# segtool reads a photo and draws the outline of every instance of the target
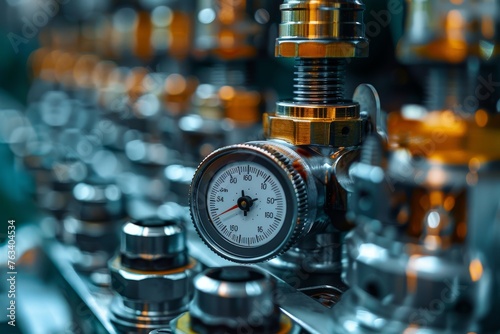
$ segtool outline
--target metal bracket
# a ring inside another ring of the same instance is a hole
[[[371,125],[371,132],[376,133],[387,143],[388,138],[386,124],[386,113],[381,110],[380,103],[380,99],[377,91],[372,85],[368,84],[360,84],[355,90],[353,97],[353,101],[359,103],[361,113],[364,113],[368,115],[368,120]]]

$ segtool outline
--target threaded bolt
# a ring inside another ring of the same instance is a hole
[[[333,104],[344,101],[344,89],[346,73],[345,69],[346,65],[346,60],[341,58],[296,58],[295,63],[294,82],[294,102],[313,104]]]

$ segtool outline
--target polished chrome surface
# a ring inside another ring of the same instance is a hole
[[[150,218],[139,221],[129,222],[123,226],[120,253],[109,262],[109,270],[111,274],[111,287],[116,294],[110,306],[111,314],[111,321],[120,331],[128,333],[147,333],[153,329],[165,326],[176,316],[186,310],[192,295],[192,277],[199,271],[200,266],[196,260],[187,258],[186,234],[183,227],[174,221],[164,221],[158,218]]]
[[[317,1],[291,0],[281,5],[282,20],[279,31],[279,37],[276,42],[276,56],[289,57],[328,58],[335,58],[362,57],[368,55],[368,41],[365,36],[365,29],[363,19],[364,4],[360,1],[355,0],[349,1],[322,0]]]
[[[139,221],[130,222],[124,225],[120,250],[122,257],[122,262],[124,257],[130,261],[139,260],[142,262],[157,262],[158,266],[152,268],[161,269],[164,265],[164,269],[171,269],[176,266],[181,266],[187,264],[187,257],[186,236],[183,226],[178,224],[174,221],[165,221],[158,218],[150,218]],[[163,260],[163,265],[158,264]],[[129,265],[134,266],[131,262]]]
[[[207,328],[219,326],[226,326],[233,329],[238,327],[238,318],[248,316],[257,312],[264,318],[262,326],[267,327],[276,326],[279,319],[279,314],[273,300],[273,293],[276,285],[268,274],[253,268],[232,266],[206,270],[194,279],[195,294],[190,309],[191,319],[196,319]]]

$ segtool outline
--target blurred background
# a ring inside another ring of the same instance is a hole
[[[274,57],[274,40],[277,36],[280,19],[279,4],[275,1],[249,1],[244,6],[245,22],[237,24],[240,31],[230,29],[240,17],[233,17],[223,24],[230,28],[223,33],[238,33],[238,36],[228,35],[223,45],[216,46],[221,33],[210,9],[210,1],[190,1],[186,3],[173,0],[116,1],[44,0],[9,0],[2,3],[0,71],[1,107],[1,199],[0,219],[3,223],[6,219],[15,218],[21,223],[33,219],[36,209],[28,193],[35,191],[33,178],[15,165],[20,152],[15,152],[9,147],[17,140],[26,140],[27,134],[15,130],[27,115],[38,117],[40,104],[49,96],[69,99],[63,103],[85,104],[89,102],[74,96],[52,95],[70,85],[74,90],[84,85],[99,91],[105,85],[97,75],[106,76],[111,67],[119,68],[124,81],[128,71],[134,70],[138,75],[159,74],[152,85],[161,85],[168,74],[179,74],[171,80],[189,78],[190,87],[183,94],[179,113],[196,113],[192,94],[199,84],[214,84],[214,66],[232,66],[243,78],[234,79],[247,81],[251,87],[264,96],[253,117],[257,123],[261,118],[256,114],[272,110],[274,101],[292,96],[293,59]],[[402,100],[417,100],[420,89],[409,79],[411,75],[406,68],[395,61],[395,45],[402,34],[404,7],[403,2],[395,1],[388,8],[386,0],[366,2],[367,36],[370,40],[370,57],[366,59],[354,59],[348,69],[347,95],[351,94],[355,86],[361,82],[370,82],[379,89],[383,106],[386,110],[395,109]],[[44,124],[44,120],[28,117],[30,127],[43,126],[59,128],[64,125]],[[95,125],[79,119],[70,127],[91,129]],[[81,65],[80,72],[65,73],[78,60]],[[165,97],[161,102],[161,109],[169,108]]]
[[[6,317],[0,316],[0,333],[115,333],[108,320],[110,304],[113,297],[108,261],[119,247],[122,222],[154,216],[184,226],[190,245],[192,254],[201,256],[208,251],[192,227],[188,199],[190,183],[200,162],[219,147],[264,139],[262,115],[275,110],[277,102],[294,96],[294,58],[275,57],[275,44],[283,17],[279,5],[306,1],[246,0],[6,0],[0,3],[0,244],[7,248],[9,220],[15,220],[18,274],[18,327],[8,326]],[[443,164],[437,179],[443,193],[421,196],[441,209],[432,212],[431,204],[410,198],[415,193],[382,193],[392,200],[370,199],[397,221],[383,237],[392,238],[410,225],[411,217],[424,225],[407,231],[391,252],[411,249],[414,242],[440,259],[459,261],[461,270],[471,276],[475,265],[490,264],[491,281],[474,280],[474,299],[481,306],[490,287],[498,297],[498,260],[482,261],[466,252],[481,244],[474,234],[471,249],[464,246],[469,237],[464,217],[472,208],[457,213],[457,226],[443,228],[444,214],[467,202],[458,190],[445,211],[446,194],[456,183],[466,188],[476,184],[479,167],[493,166],[492,186],[479,194],[498,193],[498,123],[491,123],[500,108],[498,86],[498,49],[499,13],[497,1],[438,1],[368,0],[364,2],[364,34],[369,41],[369,57],[348,59],[344,96],[351,97],[360,83],[368,83],[377,88],[381,112],[388,113],[391,135],[382,148],[405,151],[424,172],[428,173],[426,162]],[[337,248],[335,261],[335,289],[309,291],[323,306],[335,304],[347,287],[340,278],[341,256]],[[467,311],[468,303],[457,302],[453,310],[465,308],[474,324],[483,320],[487,329],[500,327],[489,309],[477,307],[477,313]],[[443,130],[452,141],[442,145],[444,151],[422,148],[436,131]],[[419,195],[436,186],[431,176],[414,186]],[[0,310],[7,306],[7,285],[0,285]],[[424,242],[441,238],[444,251],[440,253]],[[489,222],[496,216],[495,205],[485,205]],[[355,208],[347,219],[367,221]],[[343,244],[345,233],[336,231],[336,245]],[[378,291],[367,283],[368,294],[377,298]],[[364,185],[366,180],[346,172],[348,176]],[[490,260],[493,242],[483,252]],[[363,141],[373,128],[364,125]],[[389,157],[379,167],[390,169]],[[458,247],[446,254],[448,242]],[[7,254],[0,254],[1,265],[7,262]],[[459,177],[455,173],[462,167],[468,170]],[[376,265],[369,277],[379,277]],[[345,191],[357,195],[354,185]],[[488,236],[489,227],[477,229]],[[431,267],[436,278],[441,270]],[[438,215],[438,224],[428,219]],[[403,285],[388,284],[395,289]]]

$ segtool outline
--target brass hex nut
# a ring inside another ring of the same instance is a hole
[[[363,136],[364,123],[362,118],[339,120],[325,119],[305,119],[290,117],[284,117],[273,114],[264,114],[264,131],[266,138],[283,140],[294,145],[318,145],[338,147],[344,147],[353,146],[361,144]]]
[[[292,102],[281,102],[277,103],[276,112],[272,114],[265,114],[263,120],[264,133],[267,139],[280,139],[295,145],[319,145],[337,147],[345,147],[359,145],[363,139],[365,123],[364,119],[360,115],[360,108],[358,103],[340,103],[337,105],[308,105]]]
[[[146,300],[150,302],[163,302],[171,300],[178,300],[184,298],[188,298],[192,293],[192,279],[200,270],[200,266],[194,260],[187,266],[178,270],[174,270],[162,272],[154,272],[134,271],[122,266],[118,257],[116,257],[110,261],[109,266],[111,274],[111,285],[114,291],[124,298],[131,300]]]
[[[291,57],[295,58],[299,57],[304,58],[342,58],[367,57],[369,50],[369,43],[365,40],[342,41],[334,40],[299,40],[277,39],[275,46],[275,57]]]

